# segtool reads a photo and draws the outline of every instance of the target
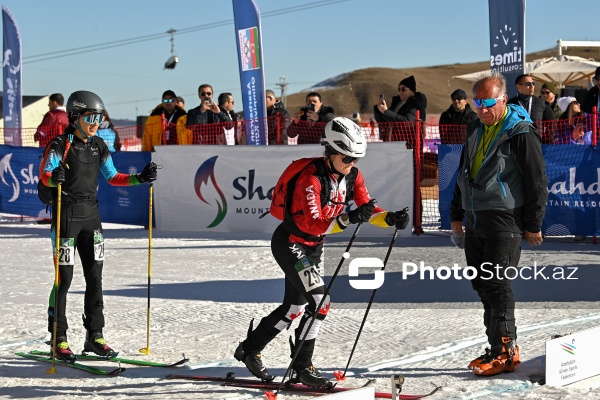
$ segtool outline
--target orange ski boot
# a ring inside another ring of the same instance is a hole
[[[495,355],[491,353],[489,355],[485,355],[479,363],[473,367],[473,371],[475,375],[486,376],[491,376],[504,373],[514,372],[516,365],[520,364],[520,351],[518,346],[514,344],[513,339],[509,337],[502,337],[503,347],[501,353]]]

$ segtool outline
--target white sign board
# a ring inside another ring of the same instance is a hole
[[[157,146],[152,160],[163,167],[159,171],[159,178],[154,184],[156,219],[157,228],[161,230],[211,232],[273,232],[280,222],[269,214],[261,219],[257,218],[269,209],[271,193],[282,172],[292,161],[305,157],[320,157],[324,151],[321,145],[300,145],[296,146]],[[363,176],[371,197],[377,199],[379,206],[385,210],[396,211],[408,206],[412,209],[413,200],[413,171],[412,150],[407,150],[405,142],[369,143],[366,157],[356,163]],[[361,230],[361,236],[385,236],[392,233],[366,223]],[[400,235],[411,236],[410,227],[401,231]]]
[[[598,345],[598,339],[600,336],[600,327],[595,328],[563,336],[552,340],[546,341],[546,385],[561,387],[593,376],[600,375],[600,364],[598,360],[600,356],[600,348]]]

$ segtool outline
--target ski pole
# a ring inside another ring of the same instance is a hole
[[[62,192],[62,184],[58,182],[57,189],[57,201],[56,224],[55,246],[54,265],[54,285],[53,289],[54,293],[53,327],[52,348],[51,354],[52,356],[52,366],[46,370],[46,373],[51,374],[57,374],[56,365],[56,353],[57,337],[56,339],[57,331],[57,310],[59,279],[59,266],[60,250],[61,246],[60,239],[61,213],[62,200],[61,196]]]
[[[150,354],[150,310],[151,298],[150,294],[151,286],[152,255],[152,225],[153,223],[152,218],[153,196],[153,183],[150,183],[149,194],[149,223],[148,228],[149,232],[148,249],[148,276],[147,299],[147,344],[145,348],[139,349],[139,352],[145,354]]]
[[[344,380],[351,360],[353,356],[355,350],[360,336],[364,326],[375,296],[378,289],[374,289],[367,307],[365,313],[352,349],[346,366],[344,372],[338,371],[334,372],[337,381]],[[395,228],[395,230],[385,258],[383,264],[381,271],[385,270],[387,263],[395,242],[397,236],[398,228]]]
[[[276,389],[275,393],[267,392],[266,395],[268,399],[275,399],[285,381],[287,376],[290,372],[295,361],[305,341],[306,337],[314,322],[318,313],[322,306],[343,264],[346,259],[347,254],[352,246],[359,230],[362,225],[362,221],[357,226],[335,271],[325,291],[323,296],[312,317],[307,328],[305,330],[305,334],[300,343],[296,343],[294,354],[290,363],[284,375],[282,380]]]

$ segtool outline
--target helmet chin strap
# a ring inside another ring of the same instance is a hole
[[[80,123],[79,122],[79,118],[78,118],[73,126],[77,129],[82,136],[82,140],[83,139],[87,141],[90,137],[91,136],[87,136],[81,127]]]
[[[334,166],[333,160],[332,159],[332,155],[328,155],[327,157],[328,163],[327,162],[328,168],[332,173],[333,173],[341,177],[346,175],[342,173],[337,170]]]

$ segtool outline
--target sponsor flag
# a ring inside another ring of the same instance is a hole
[[[525,42],[525,6],[526,0],[489,0],[490,53],[491,70],[502,74],[507,79],[507,89],[509,98],[516,96],[517,94],[516,88],[514,83],[517,76],[526,73],[525,66],[526,61]]]
[[[250,145],[267,145],[265,88],[264,83],[264,69],[260,20],[260,15],[254,0],[233,0],[234,21],[239,64],[241,89],[244,112],[246,143]]]
[[[4,131],[5,145],[22,146],[21,136],[22,120],[22,94],[21,89],[22,85],[21,72],[21,41],[18,27],[11,12],[4,5],[2,8],[3,32],[3,109]]]

